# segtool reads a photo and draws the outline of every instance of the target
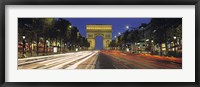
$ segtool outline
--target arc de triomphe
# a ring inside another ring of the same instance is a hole
[[[86,25],[87,37],[88,42],[90,43],[90,47],[88,48],[91,50],[95,49],[95,43],[96,45],[95,41],[95,38],[98,36],[102,36],[103,40],[103,49],[109,49],[109,45],[112,39],[112,25],[98,24],[89,24],[91,25]]]

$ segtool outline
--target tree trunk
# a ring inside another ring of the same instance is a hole
[[[162,50],[162,43],[160,43],[160,55],[161,57],[163,53]]]
[[[56,39],[56,47],[58,47],[57,44],[57,36]]]
[[[168,45],[165,41],[166,50],[166,54],[168,54]]]
[[[50,45],[48,46],[47,55],[49,54],[49,50],[51,54],[51,50],[48,49],[51,49],[51,42],[52,44],[51,40],[52,41],[50,37],[49,42]]]
[[[57,36],[56,38],[56,47],[57,45]]]
[[[60,36],[60,54],[62,50],[62,43],[61,45],[62,41]]]
[[[33,34],[31,37],[31,58],[32,56],[32,52],[33,50],[32,47],[33,49],[32,44]]]
[[[36,43],[37,41],[37,51],[36,52],[38,57],[39,53],[39,51],[38,53],[39,49],[38,44],[39,46],[38,42],[39,44],[39,38],[37,33],[36,37],[37,36],[36,40],[37,39]]]
[[[44,38],[44,46],[43,51],[44,51],[43,55],[46,55],[46,35]]]

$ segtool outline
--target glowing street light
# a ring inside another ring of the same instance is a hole
[[[46,48],[47,46],[46,53],[48,53],[48,48],[50,45],[49,41],[47,39],[46,42],[47,45]]]
[[[129,29],[129,26],[126,26],[126,29]]]
[[[116,38],[118,36],[113,36]]]
[[[23,39],[25,39],[25,36],[22,36]]]
[[[47,46],[50,46],[50,42],[47,40],[46,39]]]
[[[46,40],[46,44],[47,43],[50,41]]]
[[[72,28],[71,24],[69,27],[70,28]]]
[[[118,31],[118,35],[121,35],[120,31],[119,33]]]
[[[23,41],[23,57],[25,57],[25,50],[26,48],[25,43],[26,45],[25,38],[27,37],[23,36],[22,35]]]
[[[172,37],[175,39],[176,39],[176,36]]]
[[[176,36],[172,37],[174,38],[174,50],[176,53],[176,48],[175,45],[176,47],[176,43],[175,39],[176,41]]]
[[[75,51],[78,51],[78,48],[75,48]]]

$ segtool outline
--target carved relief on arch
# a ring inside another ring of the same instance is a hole
[[[104,34],[100,33],[95,33],[94,36],[97,37],[95,36],[100,36],[104,37]]]
[[[94,35],[92,34],[87,34],[87,37],[90,38],[94,38]]]
[[[105,34],[105,38],[112,38],[111,34]]]

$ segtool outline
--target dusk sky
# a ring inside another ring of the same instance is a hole
[[[108,24],[112,25],[112,36],[113,40],[115,35],[118,36],[118,32],[122,32],[121,33],[125,31],[126,30],[126,26],[133,27],[138,27],[142,24],[140,23],[149,23],[151,19],[149,18],[65,18],[73,25],[71,26],[75,26],[79,29],[79,33],[80,32],[82,36],[86,37],[86,25],[89,24]],[[97,41],[96,44],[96,49],[102,49],[103,47],[101,37],[97,37],[96,40]]]

